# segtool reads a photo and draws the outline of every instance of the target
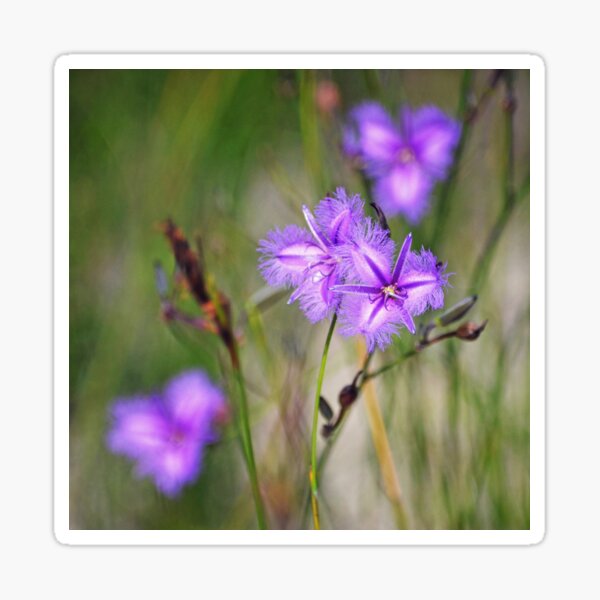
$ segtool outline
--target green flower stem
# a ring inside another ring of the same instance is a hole
[[[243,452],[245,459],[255,505],[256,515],[259,529],[268,529],[263,502],[258,481],[249,421],[247,395],[236,343],[232,343],[229,349],[230,353],[234,376],[238,389],[237,415],[238,425]]]
[[[407,359],[417,354],[418,352],[415,348],[403,354],[400,358],[390,362],[371,372],[364,375],[361,382],[361,386],[368,381],[380,375],[397,366],[403,362]]]
[[[312,423],[311,450],[310,472],[309,476],[311,495],[311,503],[314,527],[316,529],[320,529],[319,511],[318,502],[318,475],[317,452],[317,443],[319,404],[329,348],[338,316],[334,314],[329,328],[322,355],[315,394],[315,398]]]

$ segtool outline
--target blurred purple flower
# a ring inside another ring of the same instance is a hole
[[[148,396],[137,396],[116,400],[111,408],[112,426],[107,437],[107,445],[112,452],[126,456],[136,462],[135,472],[138,477],[150,476],[159,490],[169,497],[175,497],[185,485],[195,481],[201,470],[204,446],[219,440],[215,426],[227,417],[227,405],[223,394],[202,371],[192,370],[181,374],[170,381],[162,393]]]
[[[376,201],[384,211],[390,215],[403,214],[408,221],[416,224],[428,209],[428,198],[436,181],[444,179],[451,164],[454,150],[460,138],[461,125],[435,106],[426,106],[413,110],[406,106],[401,109],[398,121],[393,120],[381,105],[371,102],[356,107],[350,114],[350,123],[344,133],[344,149],[347,154],[358,159],[368,176],[375,180],[373,193]]]
[[[358,282],[332,286],[332,292],[345,296],[340,310],[341,330],[342,335],[364,335],[370,352],[376,345],[383,350],[391,341],[391,335],[397,333],[400,326],[405,326],[413,335],[416,331],[413,317],[421,314],[429,308],[436,309],[443,307],[443,288],[447,283],[444,264],[438,262],[431,252],[423,249],[418,253],[411,251],[412,235],[406,237],[393,268],[391,268],[394,246],[390,239],[377,227],[367,226],[360,237],[346,247],[348,260],[352,265],[352,273]]]
[[[348,196],[343,188],[338,188],[334,197],[326,197],[316,207],[314,216],[306,206],[302,207],[308,230],[292,224],[281,230],[276,229],[269,232],[266,239],[260,241],[258,250],[262,255],[259,261],[259,268],[266,282],[272,286],[283,285],[296,288],[289,299],[288,304],[298,299],[301,307],[308,319],[314,323],[332,314],[338,307],[340,300],[330,289],[335,285],[340,283],[345,273],[345,267],[341,261],[340,249],[351,239],[353,231],[364,218],[364,204],[358,195]]]

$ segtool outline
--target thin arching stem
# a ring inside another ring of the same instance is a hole
[[[246,388],[239,358],[237,345],[234,341],[230,349],[232,368],[238,389],[238,397],[237,414],[239,431],[242,444],[242,448],[245,459],[253,496],[258,526],[261,529],[268,529],[266,517],[258,480],[250,427],[249,420],[249,415]]]
[[[319,509],[318,500],[318,476],[317,453],[318,420],[319,412],[319,404],[329,348],[337,319],[337,315],[334,315],[331,322],[323,350],[317,381],[312,423],[310,472],[309,476],[311,495],[311,503],[314,527],[316,529],[320,529]]]

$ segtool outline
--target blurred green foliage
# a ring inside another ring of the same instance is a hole
[[[163,323],[153,277],[153,262],[158,259],[171,274],[174,260],[156,225],[169,215],[193,238],[200,235],[207,268],[215,282],[231,298],[243,338],[242,358],[251,396],[251,418],[261,483],[273,527],[300,528],[304,522],[312,390],[326,326],[311,326],[296,307],[281,301],[261,314],[248,301],[264,285],[257,271],[256,243],[271,227],[301,221],[301,203],[312,205],[337,186],[365,194],[362,182],[339,151],[341,123],[347,110],[362,99],[375,98],[394,110],[400,103],[435,103],[450,113],[457,113],[462,71],[184,71],[72,70],[70,76],[70,513],[72,529],[254,528],[253,506],[233,425],[224,431],[222,442],[207,452],[202,476],[175,501],[160,497],[150,481],[133,479],[129,462],[106,451],[107,410],[114,398],[157,389],[182,369],[200,366],[233,394],[221,346],[216,338]],[[479,341],[441,343],[382,376],[376,384],[413,528],[525,529],[529,527],[529,207],[526,193],[511,213],[479,290],[469,289],[470,277],[503,204],[504,160],[502,90],[499,86],[475,121],[463,152],[440,239],[432,250],[450,265],[452,287],[447,294],[447,306],[476,291],[480,299],[472,313],[490,323]],[[383,491],[364,412],[358,401],[321,477],[324,526],[353,529],[395,527],[392,512]],[[527,179],[529,159],[529,73],[515,72],[515,180],[517,187]],[[340,388],[351,380],[359,365],[354,341],[335,336],[323,393],[333,402]],[[317,101],[322,81],[334,82],[339,92],[339,106],[330,109]],[[375,364],[387,362],[415,344],[407,332]],[[416,244],[427,243],[435,224],[429,219],[412,230]],[[479,97],[490,79],[490,72],[474,72],[471,93]],[[407,225],[399,218],[389,220],[396,240],[407,232]],[[432,199],[434,215],[440,187]]]

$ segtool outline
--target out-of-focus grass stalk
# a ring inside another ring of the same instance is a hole
[[[244,457],[245,457],[254,500],[258,525],[260,529],[266,529],[268,528],[257,474],[249,422],[248,407],[246,388],[242,372],[237,342],[233,341],[230,350],[233,374],[238,388],[237,416]]]
[[[248,302],[246,305],[246,312],[249,331],[250,331],[255,339],[263,364],[267,371],[270,385],[273,389],[275,378],[275,365],[276,363],[270,350],[266,335],[262,316],[260,311],[256,305]]]
[[[325,187],[320,139],[319,124],[316,102],[316,77],[314,71],[302,69],[299,73],[299,108],[300,128],[306,165],[311,175],[316,192],[321,193]]]
[[[271,180],[278,191],[277,198],[285,208],[287,208],[295,218],[298,214],[298,208],[306,202],[306,198],[298,191],[298,187],[292,180],[282,165],[277,162],[274,158],[270,157],[266,167]]]
[[[504,113],[504,141],[505,147],[503,173],[503,203],[497,219],[489,233],[481,254],[473,270],[469,290],[480,290],[483,285],[500,238],[517,204],[529,194],[529,173],[525,178],[523,183],[518,190],[515,189],[514,176],[514,111],[516,107],[513,85],[513,76],[510,72],[505,75],[506,95],[503,105]]]
[[[269,529],[259,486],[251,434],[249,409],[247,398],[247,388],[251,389],[244,379],[238,354],[239,350],[236,344],[233,350],[229,349],[233,373],[237,388],[236,414],[236,430],[235,435],[222,437],[220,441],[225,442],[235,438],[240,441],[247,469],[250,489],[253,496],[256,517],[259,529]],[[237,529],[241,528],[241,524],[251,517],[246,507],[247,489],[246,487],[240,501],[234,507],[229,521],[235,525],[228,528]],[[255,417],[265,412],[265,407],[259,411],[255,411]]]
[[[480,293],[483,282],[488,273],[491,262],[498,242],[516,203],[516,198],[514,180],[514,115],[515,105],[513,73],[509,71],[502,75],[505,87],[505,96],[503,104],[504,114],[504,145],[502,177],[503,195],[503,204],[499,215],[489,234],[480,258],[476,264],[471,279],[470,291]],[[457,455],[458,449],[457,432],[458,417],[460,406],[459,402],[461,381],[458,354],[455,347],[451,343],[446,350],[446,360],[450,386],[448,401],[448,406],[450,426],[450,445],[448,452],[451,459],[447,464],[450,470],[461,459]],[[447,495],[447,503],[450,521],[456,521],[457,516],[453,512],[453,496],[451,492],[449,478],[452,473],[443,473],[443,481]],[[464,524],[455,522],[455,526],[461,528]]]
[[[314,529],[320,529],[319,511],[318,504],[318,475],[317,452],[317,442],[318,426],[319,406],[322,386],[329,348],[337,320],[337,314],[334,314],[329,328],[322,355],[317,381],[312,423],[311,444],[311,456],[309,477],[311,494],[311,504],[313,516]]]
[[[384,485],[385,492],[393,508],[397,527],[404,530],[408,527],[408,520],[398,475],[394,464],[393,457],[383,418],[373,382],[366,381],[364,385],[364,401],[371,433]],[[369,356],[363,340],[359,340],[359,351],[363,358],[365,364]]]
[[[449,201],[455,187],[456,180],[465,146],[471,131],[472,121],[466,117],[469,115],[469,99],[471,94],[472,86],[473,70],[465,70],[463,74],[459,96],[459,101],[457,109],[457,118],[462,122],[462,129],[459,141],[455,151],[453,163],[449,174],[446,180],[440,189],[433,220],[435,224],[433,233],[430,239],[429,247],[434,248],[439,242],[442,237],[447,222],[450,205]]]
[[[369,95],[375,98],[381,102],[384,98],[383,90],[378,71],[371,69],[366,69],[362,71],[363,73],[364,79]]]
[[[246,386],[242,371],[238,343],[233,332],[229,328],[229,335],[221,336],[229,353],[233,374],[238,390],[236,412],[236,416],[239,433],[253,496],[257,521],[259,529],[268,529],[264,507],[257,474],[250,425]],[[216,301],[215,306],[217,316],[216,321],[224,327],[228,322],[220,302]],[[218,298],[218,293],[213,297]]]
[[[527,175],[522,185],[514,195],[513,200],[504,204],[489,234],[479,258],[473,270],[469,286],[469,290],[481,290],[485,283],[489,270],[490,265],[494,256],[497,245],[506,226],[515,208],[529,193],[529,175]]]

